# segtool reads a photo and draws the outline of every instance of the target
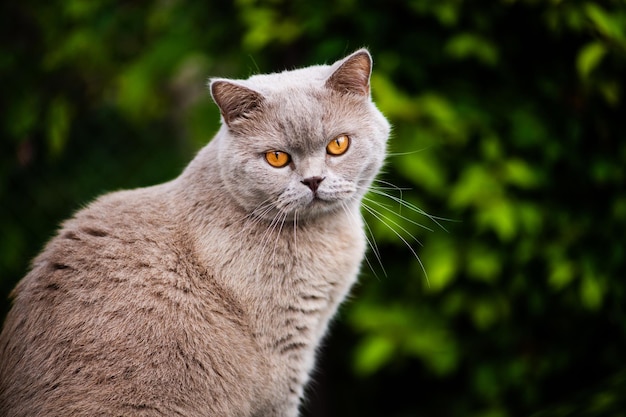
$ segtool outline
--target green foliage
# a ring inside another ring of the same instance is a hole
[[[626,5],[622,0],[590,1],[527,0],[467,3],[461,0],[395,0],[390,2],[246,0],[232,2],[175,1],[51,0],[46,3],[24,0],[0,5],[2,95],[0,101],[0,287],[3,300],[28,267],[29,263],[63,218],[103,191],[154,184],[172,178],[217,129],[219,115],[204,86],[209,76],[245,77],[250,74],[331,61],[359,47],[368,45],[375,59],[372,90],[375,101],[394,126],[386,172],[366,203],[387,216],[383,219],[364,211],[382,261],[370,251],[360,284],[328,341],[317,390],[308,408],[317,415],[454,416],[619,416],[624,410],[626,331],[626,131],[624,127],[626,75]],[[452,221],[420,214],[413,207]],[[403,200],[404,204],[382,196],[383,192]]]

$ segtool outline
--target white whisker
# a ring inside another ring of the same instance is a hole
[[[423,148],[411,151],[401,152],[389,152],[385,155],[388,157],[393,157],[411,155],[423,152],[431,148],[433,146],[432,145]]]
[[[433,232],[433,229],[430,228],[420,223],[400,214],[400,213],[396,212],[393,210],[387,205],[381,203],[375,200],[370,198],[364,197],[364,201],[367,201],[392,213],[404,220],[408,222],[424,229],[428,231]]]
[[[385,277],[387,277],[387,273],[382,262],[379,249],[374,238],[374,236],[370,227],[366,220],[362,217],[363,224],[367,230],[367,233],[363,233],[367,243],[367,244],[371,249],[381,268]],[[359,223],[352,212],[349,209],[346,202],[342,202],[341,206],[355,226],[359,225]],[[366,255],[365,260],[373,274],[378,278],[375,270]],[[368,233],[372,237],[371,239],[368,237]]]
[[[453,221],[455,220],[434,216],[430,214],[413,204],[407,201],[400,197],[397,197],[385,192],[377,190],[376,188],[370,188],[369,192],[389,198],[404,207],[423,215],[427,217],[436,224],[443,230],[447,232],[449,231],[438,221]]]
[[[412,238],[415,242],[421,246],[424,245],[410,232],[403,226],[399,223],[387,216],[376,210],[372,207],[367,205],[368,204],[362,203],[363,207],[366,208],[369,213],[373,215],[374,213],[379,217],[377,217],[380,221],[383,217],[387,221],[391,223],[399,228],[405,233]]]
[[[397,237],[401,239],[414,256],[418,262],[426,278],[428,285],[430,286],[429,278],[423,263],[413,248],[407,240],[388,223],[384,220],[388,218],[379,213],[375,210],[365,204],[361,204],[363,208],[379,221],[391,230]],[[397,224],[397,223],[390,220],[390,221],[401,228],[405,232],[409,234],[417,243],[421,245],[419,241],[405,229]]]

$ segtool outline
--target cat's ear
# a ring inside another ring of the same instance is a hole
[[[256,111],[260,109],[264,101],[263,96],[257,92],[241,85],[224,79],[213,79],[210,83],[210,90],[213,98],[219,108],[225,122],[229,127],[235,121],[242,118],[247,119]]]
[[[360,49],[342,60],[337,62],[333,65],[334,71],[330,77],[326,80],[326,86],[341,93],[350,93],[364,96],[368,96],[370,91],[370,78],[372,66],[372,57],[366,49]]]

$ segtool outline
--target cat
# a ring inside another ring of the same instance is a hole
[[[221,113],[221,126],[214,138],[203,148],[176,179],[160,185],[105,194],[67,220],[33,263],[30,271],[12,292],[13,304],[0,335],[0,416],[297,416],[319,344],[333,315],[357,278],[367,245],[360,210],[361,201],[383,164],[390,125],[372,101],[370,91],[372,57],[363,48],[330,65],[319,65],[279,73],[254,75],[245,80],[211,79],[210,92]]]

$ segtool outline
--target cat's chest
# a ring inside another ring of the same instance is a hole
[[[250,311],[253,316],[270,320],[277,326],[281,320],[289,322],[288,317],[296,316],[300,313],[324,321],[342,299],[356,279],[365,248],[365,240],[360,219],[342,212],[341,216],[317,222],[284,222],[280,224],[251,223],[213,229],[202,239],[200,251],[209,270],[220,284],[228,287]]]
[[[243,270],[247,270],[252,283],[257,283],[263,288],[289,296],[297,295],[312,299],[332,290],[341,288],[346,280],[350,280],[360,265],[365,249],[363,234],[360,224],[348,219],[325,219],[328,221],[309,224],[299,224],[290,221],[279,225],[261,225],[249,233],[247,238],[239,242],[231,242],[234,247],[240,246],[239,255],[233,259],[234,265]],[[303,295],[297,291],[310,291]]]

